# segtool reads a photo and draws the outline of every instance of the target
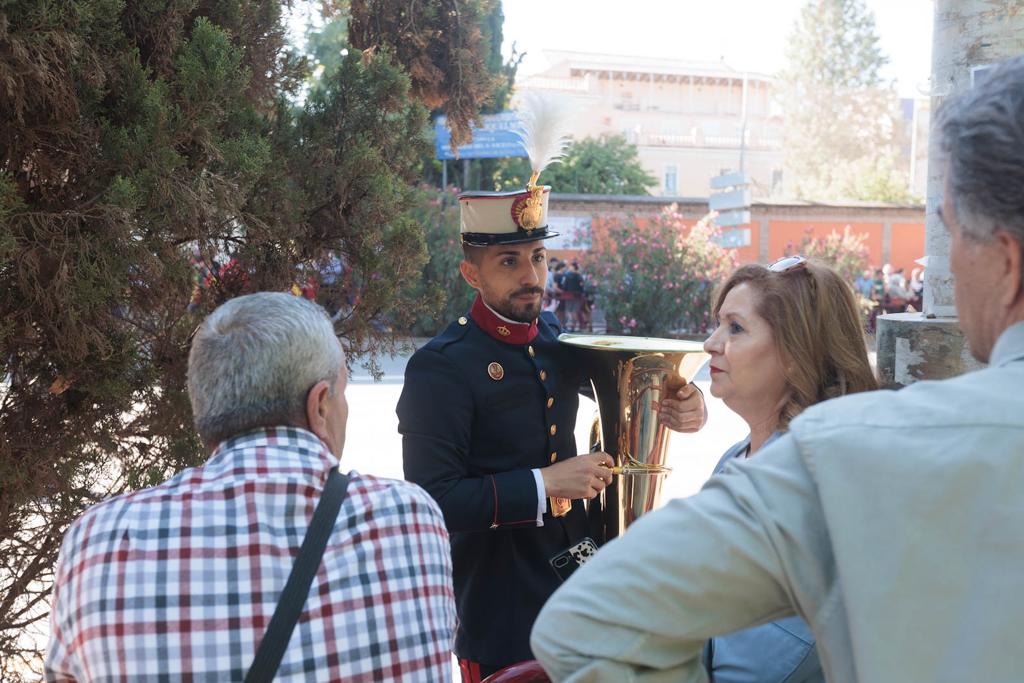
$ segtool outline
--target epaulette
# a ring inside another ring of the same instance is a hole
[[[560,334],[562,330],[561,324],[554,312],[550,311],[542,311],[539,317],[540,320],[548,324],[553,330],[556,335]]]
[[[453,343],[458,341],[464,337],[470,328],[470,322],[468,317],[464,316],[452,323],[442,332],[433,338],[424,348],[429,348],[435,351],[439,351]]]

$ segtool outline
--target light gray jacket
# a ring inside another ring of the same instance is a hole
[[[797,613],[807,620],[815,636],[827,680],[839,683],[1021,681],[1024,658],[1019,642],[1024,629],[1024,322],[1003,332],[986,369],[941,382],[920,382],[902,390],[859,394],[813,406],[793,422],[790,432],[753,458],[728,465],[729,476],[714,476],[697,496],[677,500],[639,520],[624,536],[608,544],[555,593],[540,614],[533,631],[532,649],[555,681],[705,681],[700,655],[705,638]]]

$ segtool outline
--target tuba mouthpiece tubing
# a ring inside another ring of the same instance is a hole
[[[609,468],[612,474],[617,475],[648,475],[667,474],[671,472],[672,468],[665,466],[637,465],[616,466]]]

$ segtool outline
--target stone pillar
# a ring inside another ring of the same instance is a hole
[[[975,69],[1024,52],[1024,15],[1014,3],[995,3],[988,0],[935,0],[932,59],[931,97],[932,127],[929,137],[925,251],[928,259],[925,275],[923,313],[879,316],[876,341],[878,370],[884,385],[901,386],[920,379],[940,379],[981,367],[971,356],[956,320],[953,281],[949,266],[950,240],[936,213],[944,198],[945,168],[941,150],[941,135],[935,124],[940,103],[947,97],[970,88]]]
[[[920,313],[899,313],[879,317],[876,340],[878,373],[882,388],[899,388],[918,380],[947,378],[978,368],[980,364],[970,355],[956,317],[926,318]]]

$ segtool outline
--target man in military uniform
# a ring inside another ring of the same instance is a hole
[[[569,348],[557,343],[558,323],[551,313],[540,314],[548,261],[543,240],[554,235],[546,229],[548,186],[509,193],[469,193],[459,196],[465,257],[460,267],[463,277],[479,293],[470,311],[415,353],[408,363],[398,413],[406,478],[424,487],[438,501],[450,530],[459,625],[455,648],[465,681],[476,681],[509,664],[533,658],[528,643],[530,629],[539,610],[561,581],[548,561],[589,535],[583,499],[592,499],[612,481],[612,457],[602,452],[577,455],[574,431],[582,373]],[[662,402],[662,420],[677,430],[696,431],[704,422],[704,404],[700,393],[688,386],[675,401]],[[532,229],[524,227],[523,212],[531,196],[542,200]]]

